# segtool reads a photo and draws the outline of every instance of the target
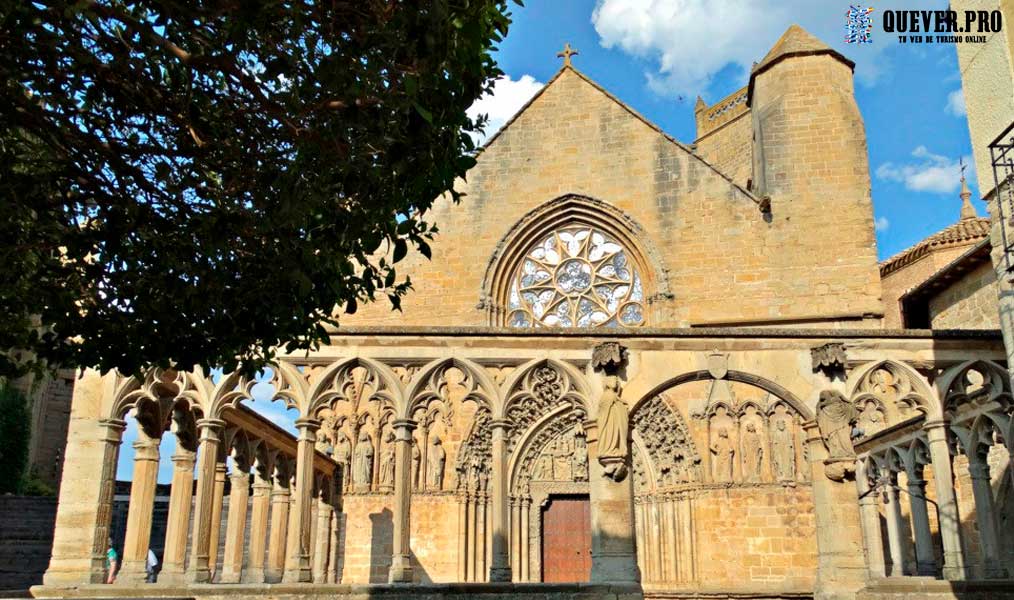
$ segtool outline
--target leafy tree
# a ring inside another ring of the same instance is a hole
[[[452,185],[474,162],[472,137],[485,124],[464,112],[501,73],[490,54],[509,26],[508,0],[434,0],[420,3],[389,0],[215,0],[181,1],[82,0],[75,2],[5,0],[0,3],[0,198],[0,350],[0,370],[2,376],[76,365],[135,372],[146,366],[216,365],[254,371],[271,359],[274,346],[294,352],[328,339],[324,324],[337,325],[337,315],[386,294],[396,309],[411,283],[393,266],[413,248],[427,256],[435,227],[423,219],[433,200],[443,194],[460,200]]]
[[[30,439],[30,415],[27,399],[18,389],[5,382],[0,382],[0,494],[20,492],[27,465]]]

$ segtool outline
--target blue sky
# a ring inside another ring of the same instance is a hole
[[[906,45],[882,31],[879,18],[885,8],[946,9],[946,1],[879,2],[874,5],[873,44],[860,46],[844,44],[844,15],[849,3],[836,1],[764,0],[570,0],[562,2],[530,2],[524,7],[513,6],[514,22],[496,57],[508,79],[498,83],[493,97],[479,101],[472,111],[488,113],[494,131],[557,71],[562,61],[555,56],[567,41],[581,53],[572,59],[576,67],[676,138],[689,144],[694,138],[693,106],[698,93],[710,105],[746,84],[749,64],[761,58],[790,24],[797,23],[856,62],[856,93],[867,131],[879,256],[884,259],[958,220],[958,159],[972,160],[954,47],[947,45]],[[977,199],[971,168],[967,177]],[[976,208],[985,216],[985,205],[977,201]]]

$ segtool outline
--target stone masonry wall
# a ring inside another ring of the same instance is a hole
[[[931,299],[929,305],[932,328],[998,329],[1000,326],[997,308],[998,296],[997,282],[995,272],[991,264],[987,262],[981,265]]]
[[[43,574],[48,564],[52,543],[57,504],[56,498],[17,496],[0,496],[0,591],[9,590],[25,590],[28,586],[41,583]]]
[[[468,195],[458,207],[440,199],[429,216],[442,230],[433,246],[431,262],[414,253],[399,265],[399,273],[410,275],[416,289],[402,302],[404,313],[393,313],[385,300],[361,308],[356,315],[342,317],[346,325],[487,325],[486,313],[478,307],[486,266],[503,236],[528,212],[566,194],[582,194],[617,207],[644,229],[637,242],[661,256],[652,273],[644,273],[648,297],[667,276],[673,299],[657,298],[649,325],[662,326],[773,322],[872,315],[882,312],[862,125],[849,88],[828,78],[828,68],[846,69],[838,78],[851,80],[846,68],[824,56],[799,59],[801,85],[812,96],[827,94],[833,101],[822,101],[791,131],[770,131],[771,141],[796,134],[819,120],[837,123],[828,133],[849,133],[849,144],[814,138],[809,155],[792,154],[796,164],[790,181],[783,182],[771,216],[765,219],[755,199],[731,183],[724,175],[651,127],[576,72],[567,68],[481,153],[462,188]],[[791,188],[816,179],[828,184],[821,190]],[[787,108],[816,103],[803,94]],[[836,219],[826,218],[833,202]]]

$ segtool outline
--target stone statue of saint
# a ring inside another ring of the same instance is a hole
[[[717,431],[717,436],[711,445],[710,450],[713,455],[713,476],[715,481],[724,482],[730,482],[733,478],[733,460],[735,453],[735,449],[733,444],[729,437],[729,433],[727,428],[722,428]]]
[[[855,471],[855,455],[851,438],[853,425],[858,417],[858,412],[853,404],[842,394],[835,390],[825,390],[820,392],[816,412],[816,421],[823,441],[828,451],[828,457],[824,462],[824,473],[830,480],[841,482]]]
[[[338,433],[336,442],[334,446],[334,452],[333,457],[335,462],[339,465],[341,476],[347,485],[350,475],[351,445],[345,433]]]
[[[746,423],[742,439],[745,480],[755,482],[760,480],[762,468],[764,451],[761,438],[754,423]]]
[[[437,436],[433,436],[431,447],[428,452],[427,460],[428,462],[428,473],[427,488],[433,490],[441,490],[443,485],[443,480],[446,458],[446,453],[442,446],[441,439]]]
[[[391,490],[394,486],[396,457],[396,451],[393,433],[389,433],[385,440],[384,447],[381,456],[379,468],[379,487],[383,490]]]
[[[629,451],[629,416],[626,404],[621,400],[619,379],[612,374],[604,378],[604,389],[599,401],[598,414],[599,437],[598,442],[598,461],[602,465],[605,476],[616,481],[622,481],[627,473],[627,459]]]
[[[855,455],[851,439],[852,425],[858,417],[856,409],[841,393],[835,390],[825,390],[820,392],[816,413],[816,420],[821,436],[828,451],[830,460],[847,459],[852,459]]]
[[[412,465],[411,480],[413,489],[418,489],[420,486],[419,472],[421,459],[421,452],[417,442],[413,437],[412,444]]]
[[[795,479],[795,456],[794,441],[792,432],[788,427],[785,419],[779,419],[776,424],[771,434],[772,460],[775,477],[779,481],[791,481]]]
[[[354,452],[353,479],[356,491],[369,491],[372,481],[374,449],[369,435],[365,430],[360,433]]]

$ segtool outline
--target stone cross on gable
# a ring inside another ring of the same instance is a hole
[[[963,157],[959,157],[960,172],[961,178],[963,181],[964,179],[964,175],[968,165],[964,164],[963,161]]]
[[[571,66],[571,57],[580,53],[576,50],[571,48],[569,42],[566,42],[563,51],[557,53],[557,57],[561,57],[564,58],[564,66]]]

